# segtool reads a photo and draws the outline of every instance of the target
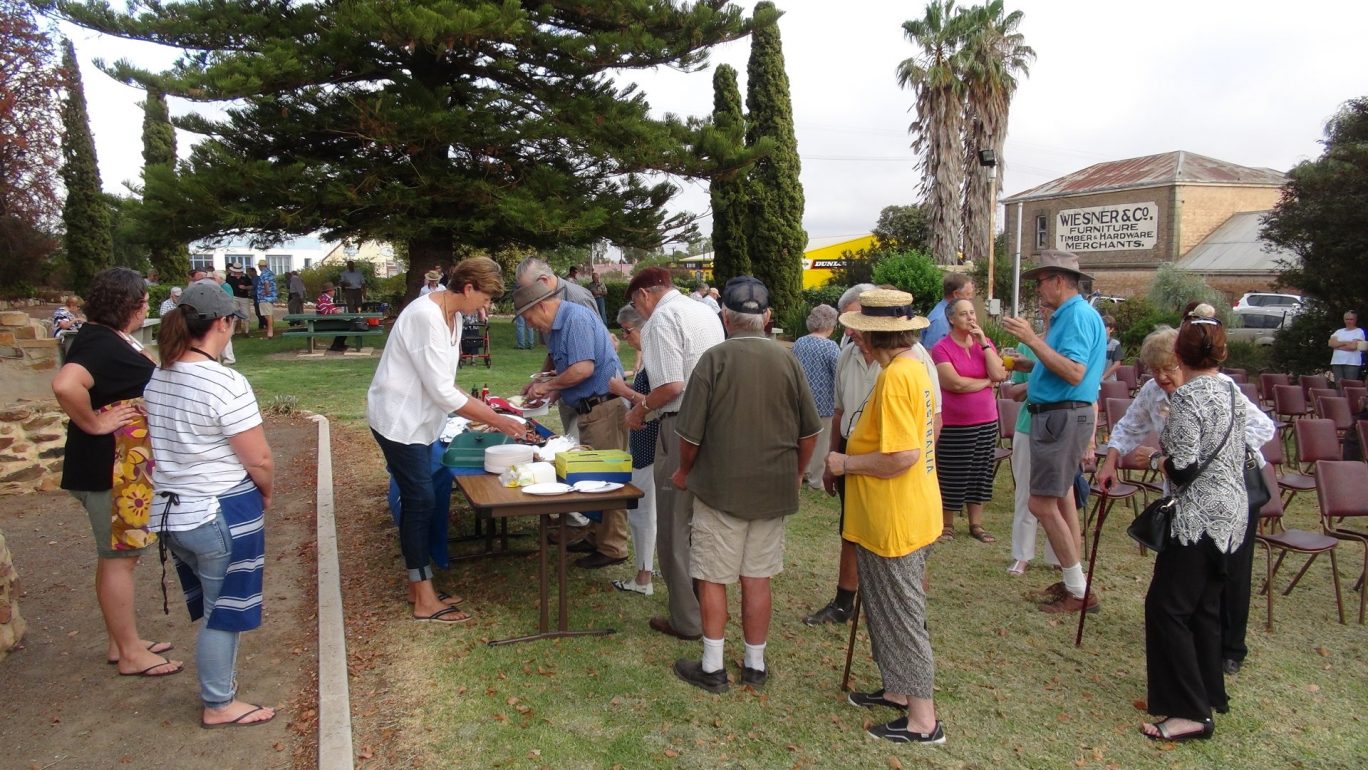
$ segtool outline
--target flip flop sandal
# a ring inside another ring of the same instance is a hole
[[[421,616],[413,615],[412,619],[418,622],[429,622],[450,625],[462,624],[472,619],[472,616],[463,612],[455,607],[447,607],[427,616]],[[454,614],[464,616],[459,618],[447,619],[447,617]]]
[[[996,537],[987,532],[981,525],[972,525],[970,528],[970,535],[980,542],[987,543],[993,543],[997,541]]]
[[[1021,576],[1026,572],[1029,563],[1025,561],[1017,560],[1008,569],[1008,574],[1014,576]]]
[[[159,673],[150,673],[154,670],[172,664],[170,660],[164,658],[161,662],[153,665],[141,671],[129,673],[119,672],[119,676],[140,677],[147,677],[151,678],[175,675],[183,671],[185,666],[179,664],[172,670]]]
[[[438,601],[449,602],[452,607],[458,606],[466,601],[464,596],[454,596],[445,592],[439,591],[437,594]],[[407,602],[411,605],[414,603],[410,598]]]
[[[168,642],[153,641],[145,648],[151,653],[162,655],[175,649],[173,644]],[[107,659],[106,663],[109,665],[117,665],[119,659]],[[167,645],[161,649],[154,649],[159,645]]]
[[[268,718],[247,722],[241,721],[258,712],[265,710],[264,707],[257,706],[241,715],[237,718],[233,720],[220,723],[207,723],[201,717],[201,727],[204,729],[217,729],[239,727],[252,727],[265,724],[270,722],[276,717],[275,712]]]
[[[1198,723],[1202,725],[1202,729],[1175,735],[1167,733],[1165,726],[1171,719],[1167,718],[1159,722],[1151,723],[1157,730],[1157,734],[1152,734],[1142,731],[1143,735],[1151,740],[1170,742],[1176,743],[1194,740],[1208,740],[1214,735],[1214,723],[1210,720],[1203,720]]]
[[[953,527],[944,527],[942,533],[937,539],[937,543],[946,543],[954,540],[955,534]]]

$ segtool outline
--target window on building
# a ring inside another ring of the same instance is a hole
[[[292,269],[292,255],[285,254],[283,255],[268,255],[267,258],[269,269],[278,276],[282,276],[288,273]]]
[[[312,265],[312,258],[308,257],[303,257],[303,269],[309,269]]]
[[[189,262],[191,271],[202,270],[207,272],[211,272],[215,269],[213,255],[212,251],[202,253],[191,253]]]
[[[252,254],[248,253],[240,253],[236,254],[226,254],[225,268],[229,265],[236,264],[243,268],[255,266],[255,261]]]
[[[1036,249],[1043,249],[1048,248],[1048,218],[1044,215],[1038,215],[1035,219],[1035,245]]]

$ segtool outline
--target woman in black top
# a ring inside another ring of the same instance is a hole
[[[103,271],[94,277],[85,307],[88,320],[79,331],[52,385],[55,397],[70,418],[61,486],[83,503],[91,522],[97,548],[96,593],[109,637],[107,659],[123,675],[162,676],[181,672],[182,664],[162,656],[172,645],[142,640],[135,623],[133,570],[140,556],[157,542],[147,526],[151,499],[151,452],[139,400],[156,365],[130,333],[140,329],[148,311],[148,295],[141,275],[121,266]]]

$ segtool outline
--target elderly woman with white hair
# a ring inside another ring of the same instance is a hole
[[[835,408],[834,399],[837,363],[840,353],[838,346],[830,337],[836,326],[837,311],[829,305],[821,304],[812,309],[807,318],[806,325],[809,333],[795,341],[792,350],[802,369],[817,406],[819,416],[824,420],[823,428],[817,439],[812,458],[804,472],[803,483],[814,489],[821,490],[825,458],[830,446],[831,430],[830,420]]]

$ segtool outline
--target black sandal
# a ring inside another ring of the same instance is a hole
[[[1151,734],[1142,730],[1142,734],[1151,740],[1171,742],[1176,743],[1194,740],[1209,740],[1214,734],[1214,724],[1211,719],[1191,721],[1197,721],[1202,725],[1202,729],[1171,736],[1164,727],[1173,718],[1170,717],[1158,722],[1148,723],[1156,729],[1157,734]]]

